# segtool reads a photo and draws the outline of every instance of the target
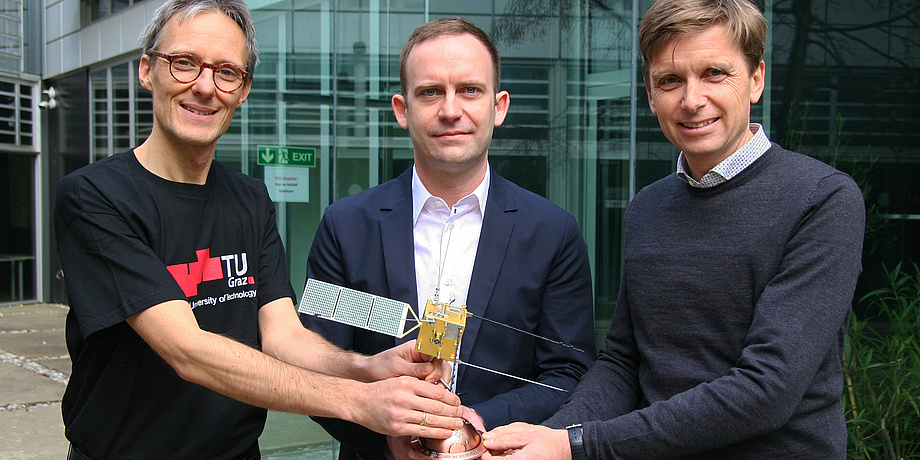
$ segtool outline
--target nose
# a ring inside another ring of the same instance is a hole
[[[461,116],[462,112],[461,108],[460,108],[458,99],[455,94],[449,93],[444,98],[439,111],[439,117],[446,120],[456,120]]]
[[[207,68],[202,68],[198,78],[193,82],[193,86],[192,88],[195,93],[205,97],[209,97],[215,94],[217,90],[214,80],[213,69]]]
[[[704,86],[702,82],[688,78],[684,86],[684,92],[682,100],[682,107],[686,110],[693,112],[696,111],[706,105],[707,99]]]

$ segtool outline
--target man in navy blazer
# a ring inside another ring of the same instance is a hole
[[[423,309],[426,298],[468,307],[470,314],[458,353],[461,361],[571,391],[595,358],[592,281],[585,242],[574,216],[546,199],[517,186],[490,169],[487,156],[493,129],[504,121],[509,103],[508,92],[498,91],[500,63],[496,49],[485,32],[462,18],[446,18],[423,24],[413,34],[401,52],[400,67],[402,90],[391,101],[399,124],[411,132],[415,164],[396,179],[337,201],[327,208],[313,243],[307,266],[308,277],[402,301]],[[518,421],[538,423],[552,415],[569,393],[462,365],[456,367],[452,388],[465,406],[474,409],[487,429]],[[388,438],[342,420],[317,419],[342,445],[340,458],[420,458],[408,446],[408,438]],[[393,347],[400,339],[303,314],[303,323],[340,347],[368,354]],[[582,352],[489,322],[500,323],[576,347]]]

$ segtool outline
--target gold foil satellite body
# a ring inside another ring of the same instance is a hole
[[[425,311],[419,325],[419,331],[416,346],[416,350],[434,357],[453,362],[457,361],[457,351],[466,326],[467,312],[466,306],[458,307],[439,302],[428,300]]]

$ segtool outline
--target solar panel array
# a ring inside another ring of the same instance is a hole
[[[316,316],[357,327],[401,338],[411,331],[404,331],[408,313],[411,308],[409,304],[386,298],[312,279],[308,279],[298,308],[299,312]]]

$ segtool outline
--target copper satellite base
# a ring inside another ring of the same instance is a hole
[[[482,440],[481,433],[465,419],[463,427],[454,431],[451,437],[447,439],[434,439],[414,437],[411,440],[411,446],[418,452],[431,458],[457,460],[478,459],[486,450]]]

